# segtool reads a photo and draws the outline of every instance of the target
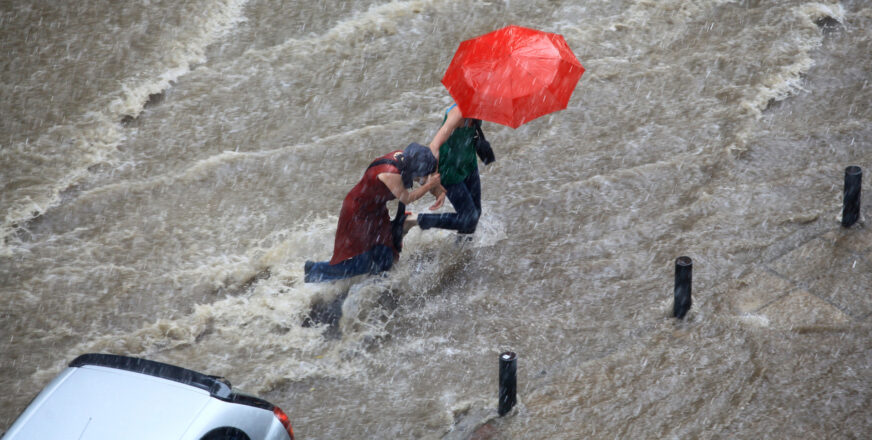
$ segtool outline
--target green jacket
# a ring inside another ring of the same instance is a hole
[[[477,167],[477,158],[473,142],[473,139],[476,132],[474,126],[466,127],[462,126],[455,129],[451,135],[443,145],[439,148],[439,171],[442,185],[450,185],[463,182]],[[446,112],[443,122],[443,125],[447,119],[448,112],[455,106],[453,104]]]

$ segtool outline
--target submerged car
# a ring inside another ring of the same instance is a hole
[[[68,367],[43,389],[3,436],[1,440],[146,440],[294,440],[293,431],[287,415],[278,407],[262,399],[235,391],[225,379],[167,364],[144,359],[108,354],[84,354],[71,362]]]

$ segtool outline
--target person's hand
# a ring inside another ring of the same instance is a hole
[[[432,173],[434,174],[429,175],[427,180],[426,183],[427,188],[429,189],[441,184],[441,177],[439,173],[437,172]]]
[[[441,208],[444,203],[446,196],[446,191],[440,185],[439,191],[436,197],[436,202],[435,200],[434,204],[429,207],[429,210],[436,210],[440,208]]]

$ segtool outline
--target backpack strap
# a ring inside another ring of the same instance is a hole
[[[385,158],[381,158],[376,160],[369,165],[367,169],[371,168],[375,166],[387,164],[394,165],[397,169],[402,170],[401,165],[400,163],[392,159]]]
[[[479,119],[475,119],[474,128],[475,126],[475,134],[473,139],[473,143],[476,153],[485,165],[487,165],[495,161],[495,156],[489,142],[486,139],[481,127],[482,121]]]

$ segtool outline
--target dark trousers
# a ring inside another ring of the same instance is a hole
[[[463,182],[450,185],[443,185],[447,192],[447,197],[455,209],[455,213],[433,214],[418,214],[418,224],[421,229],[438,228],[455,230],[459,233],[474,233],[481,213],[481,185],[477,167]]]
[[[333,281],[367,273],[376,274],[390,269],[394,261],[393,251],[388,246],[382,245],[377,245],[368,251],[339,263],[332,265],[327,261],[321,262],[315,262],[307,261],[305,265],[305,276],[304,280],[306,283],[317,282]]]

